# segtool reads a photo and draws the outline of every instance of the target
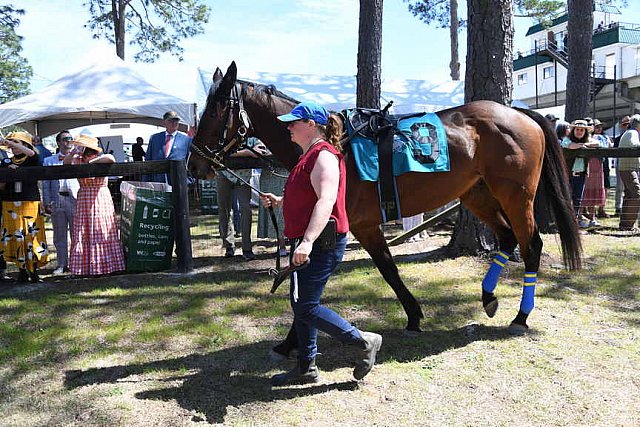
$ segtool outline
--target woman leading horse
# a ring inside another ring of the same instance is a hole
[[[403,215],[410,216],[435,209],[457,198],[498,236],[499,249],[482,283],[482,301],[487,316],[494,317],[499,302],[494,292],[500,273],[517,245],[524,261],[523,293],[519,310],[509,329],[512,333],[524,333],[528,328],[527,319],[533,308],[542,244],[534,217],[534,203],[538,190],[544,193],[545,206],[553,215],[560,236],[564,262],[570,270],[580,268],[581,247],[576,220],[573,212],[566,168],[555,134],[540,114],[527,110],[517,110],[489,101],[478,101],[436,113],[444,124],[448,143],[451,173],[407,173],[397,177],[397,184]],[[291,170],[300,154],[284,125],[277,120],[277,116],[289,112],[298,102],[272,87],[237,80],[237,69],[234,61],[224,75],[217,68],[197,133],[194,138],[189,166],[192,173],[200,179],[211,175],[215,163],[247,136],[255,136],[264,142],[278,160]],[[360,180],[353,158],[347,149],[345,156],[347,171],[347,211],[352,233],[370,255],[381,274],[397,295],[408,317],[407,330],[419,331],[419,323],[423,315],[419,303],[404,285],[380,227],[382,220],[376,183]]]

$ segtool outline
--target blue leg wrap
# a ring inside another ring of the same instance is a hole
[[[491,265],[482,282],[482,288],[485,292],[492,293],[495,289],[500,275],[502,270],[506,264],[508,260],[510,255],[503,252],[499,251],[495,256]]]
[[[535,289],[537,281],[537,272],[525,272],[524,277],[523,291],[520,309],[523,313],[528,314],[531,312],[534,307],[534,303]]]

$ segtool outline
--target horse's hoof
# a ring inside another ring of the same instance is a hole
[[[520,336],[524,335],[528,332],[529,328],[526,324],[524,325],[512,322],[509,327],[508,330],[509,334],[513,335],[514,336]]]
[[[422,329],[421,331],[419,328],[416,330],[411,330],[407,329],[403,330],[403,336],[406,337],[412,338],[417,337],[422,333]]]
[[[485,312],[489,318],[493,318],[495,315],[497,311],[499,305],[497,297],[491,301],[487,303],[484,307]]]

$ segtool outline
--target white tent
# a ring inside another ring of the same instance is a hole
[[[335,76],[262,72],[241,74],[240,79],[267,85],[273,85],[279,90],[300,101],[313,101],[321,104],[331,110],[336,111],[356,107],[356,76]],[[464,104],[464,81],[449,81],[437,84],[426,80],[384,80],[381,86],[381,107],[385,106],[387,102],[394,100],[392,112],[398,114],[417,112],[432,112]],[[198,102],[200,108],[204,108],[207,94],[212,82],[213,70],[199,68],[198,72],[200,80]]]
[[[94,64],[83,70],[64,76],[40,91],[7,103],[0,105],[0,127],[11,125],[18,125],[30,132],[45,136],[67,129],[96,124],[111,123],[140,123],[156,125],[162,125],[162,116],[166,111],[173,110],[177,112],[185,124],[194,125],[196,105],[167,94],[150,84],[118,58]]]

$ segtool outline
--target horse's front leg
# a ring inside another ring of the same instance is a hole
[[[374,225],[370,224],[365,227],[355,224],[351,224],[351,231],[363,247],[369,254],[385,280],[392,288],[402,305],[408,317],[408,321],[406,329],[410,331],[420,331],[420,319],[424,318],[420,305],[413,295],[407,288],[400,277],[399,273],[381,229],[378,225]]]

